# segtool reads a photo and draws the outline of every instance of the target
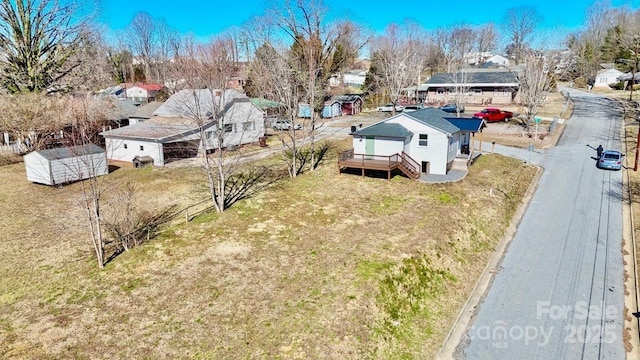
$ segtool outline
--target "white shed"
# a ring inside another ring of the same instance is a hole
[[[108,165],[105,151],[101,148],[94,144],[88,144],[69,147],[35,151],[24,156],[27,178],[31,182],[49,185],[57,185],[89,178],[95,176],[100,176],[108,173]]]

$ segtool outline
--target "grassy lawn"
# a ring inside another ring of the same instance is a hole
[[[27,183],[23,164],[0,166],[0,242],[0,357],[51,359],[135,358],[236,359],[240,358],[291,359],[324,358],[430,358],[434,357],[510,221],[537,170],[516,160],[495,155],[480,156],[462,182],[438,185],[419,183],[397,175],[390,181],[336,173],[335,150],[318,170],[296,178],[282,180],[233,206],[223,214],[204,213],[187,224],[177,222],[157,238],[116,258],[100,271],[94,262],[78,208],[79,183],[57,189]],[[131,181],[140,184],[141,198],[150,206],[191,204],[207,196],[204,175],[194,168],[140,170],[123,168],[103,178],[108,185]],[[335,149],[348,148],[348,143],[335,145]]]

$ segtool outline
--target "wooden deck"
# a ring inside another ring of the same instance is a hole
[[[362,176],[365,176],[365,170],[371,170],[386,171],[389,179],[392,171],[398,169],[412,179],[416,179],[420,176],[418,163],[405,153],[399,153],[388,156],[361,154],[354,153],[353,148],[339,153],[338,160],[338,167],[340,172],[344,168],[353,168],[362,170]]]

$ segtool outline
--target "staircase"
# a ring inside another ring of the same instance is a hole
[[[466,158],[455,158],[452,165],[451,170],[455,170],[464,171],[464,172],[468,171],[468,161],[470,161]]]
[[[404,152],[400,152],[400,162],[397,167],[406,175],[410,178],[414,180],[420,178],[420,171],[419,164],[412,158]]]

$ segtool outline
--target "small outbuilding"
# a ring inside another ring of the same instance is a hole
[[[58,185],[104,175],[108,173],[108,166],[105,150],[94,144],[88,144],[75,146],[35,151],[23,156],[26,169],[27,179],[32,182],[48,185]]]
[[[154,160],[151,156],[135,156],[133,160],[133,164],[134,168],[145,168],[143,167],[153,166]]]

